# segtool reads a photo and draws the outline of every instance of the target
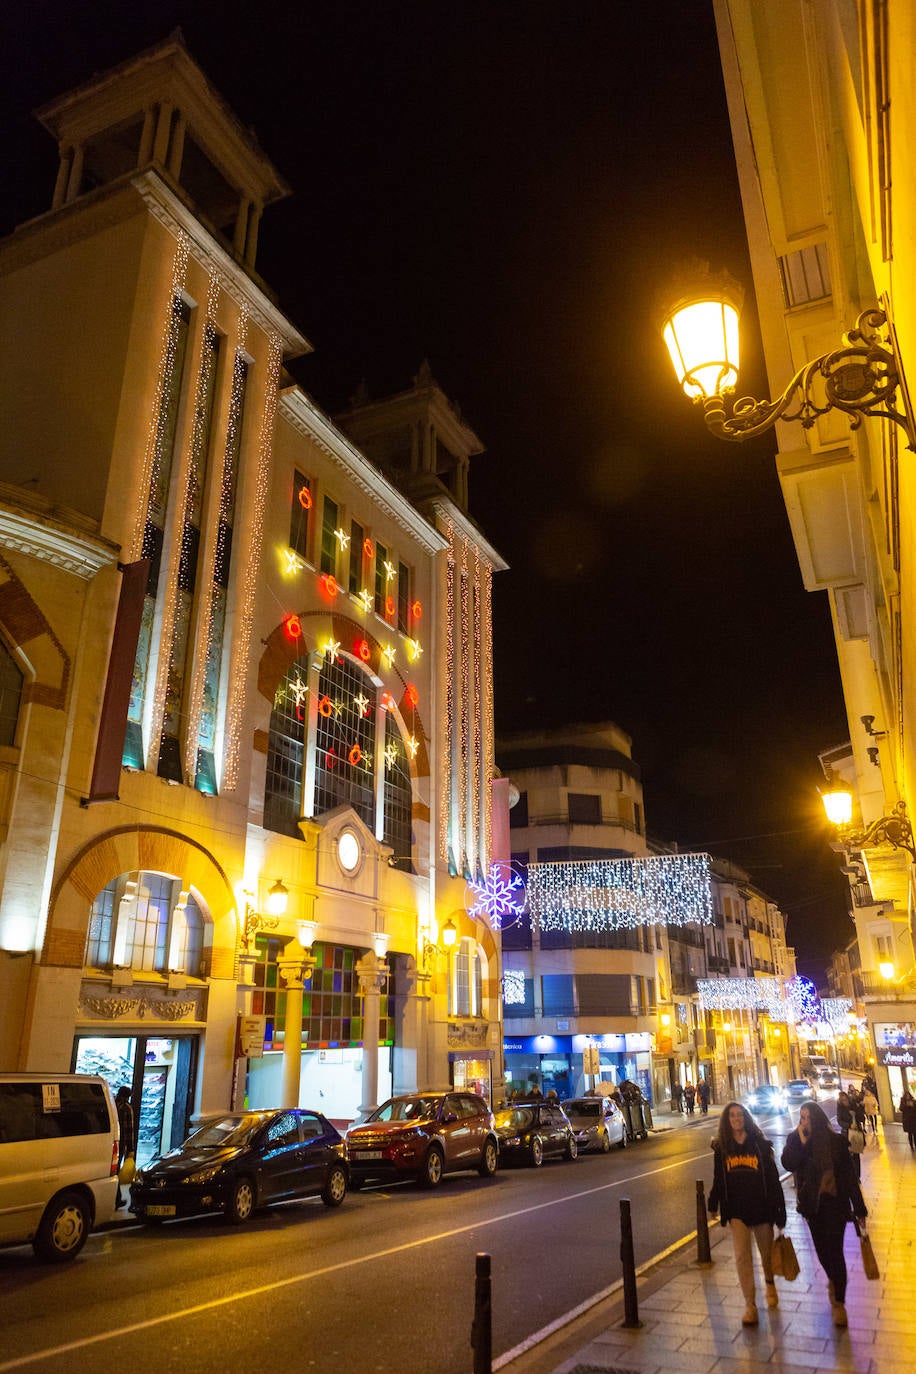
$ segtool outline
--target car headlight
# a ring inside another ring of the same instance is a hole
[[[222,1171],[222,1165],[215,1165],[195,1172],[186,1176],[184,1182],[188,1184],[201,1184],[209,1182],[213,1179]]]

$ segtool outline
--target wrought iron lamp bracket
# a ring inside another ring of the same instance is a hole
[[[857,831],[847,828],[842,833],[842,841],[849,849],[858,850],[871,847],[883,843],[888,843],[895,849],[904,849],[909,853],[912,860],[916,863],[916,844],[911,823],[908,818],[906,804],[902,799],[895,806],[890,815],[881,817],[863,830]]]
[[[743,397],[731,403],[731,416],[726,408],[733,390],[711,398],[698,397],[708,429],[720,438],[738,443],[768,431],[778,420],[799,421],[804,428],[811,429],[819,417],[836,408],[850,416],[851,428],[859,428],[865,416],[889,419],[905,429],[908,449],[916,450],[916,430],[911,417],[895,407],[895,396],[900,383],[900,371],[887,324],[886,312],[873,307],[859,315],[856,326],[843,336],[843,346],[802,366],[779,397],[772,401]],[[820,396],[815,397],[815,384]]]

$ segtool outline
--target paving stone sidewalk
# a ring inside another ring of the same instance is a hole
[[[847,1294],[848,1330],[833,1328],[825,1276],[818,1263],[805,1224],[795,1211],[794,1186],[787,1179],[788,1233],[792,1237],[802,1272],[793,1284],[777,1278],[780,1306],[772,1311],[764,1306],[762,1273],[756,1256],[760,1320],[758,1328],[741,1327],[743,1305],[727,1229],[711,1228],[713,1266],[697,1267],[695,1242],[638,1280],[639,1330],[624,1330],[622,1296],[615,1296],[502,1369],[504,1374],[738,1374],[760,1369],[769,1374],[832,1371],[853,1374],[902,1374],[916,1367],[914,1278],[916,1271],[916,1161],[899,1126],[889,1125],[862,1155],[862,1185],[869,1211],[868,1227],[881,1275],[878,1281],[865,1280],[856,1230],[847,1227],[845,1251],[850,1278]]]

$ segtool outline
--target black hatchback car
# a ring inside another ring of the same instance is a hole
[[[292,1108],[223,1114],[202,1124],[182,1145],[138,1171],[130,1187],[131,1211],[142,1220],[153,1223],[167,1219],[221,1210],[232,1223],[242,1223],[260,1206],[318,1194],[327,1207],[336,1207],[345,1199],[350,1178],[342,1136],[324,1116],[308,1110]]]
[[[523,1162],[539,1168],[547,1156],[561,1156],[571,1160],[576,1159],[578,1151],[575,1131],[559,1103],[546,1100],[536,1100],[527,1102],[514,1102],[496,1113],[495,1118],[501,1160]]]

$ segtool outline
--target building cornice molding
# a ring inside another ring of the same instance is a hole
[[[313,351],[310,343],[256,285],[249,275],[213,237],[196,216],[164,183],[154,171],[148,170],[131,177],[131,182],[152,216],[173,235],[183,234],[191,241],[193,255],[210,273],[218,276],[226,290],[239,304],[243,304],[250,318],[267,334],[276,334],[281,341],[284,358],[298,357]]]
[[[287,422],[300,433],[315,443],[370,500],[383,506],[403,530],[420,543],[425,552],[434,554],[448,548],[448,541],[360,451],[333,423],[308,396],[297,387],[288,387],[280,393],[280,411]]]
[[[450,499],[443,495],[434,494],[428,498],[426,503],[437,519],[450,526],[453,533],[476,549],[479,553],[490,565],[492,571],[506,571],[509,565],[483,535],[472,519],[468,516]]]
[[[99,536],[79,531],[37,510],[31,510],[0,503],[0,545],[4,550],[24,554],[89,582],[101,569],[116,565],[120,549],[118,545]],[[5,499],[0,489],[0,502]]]

